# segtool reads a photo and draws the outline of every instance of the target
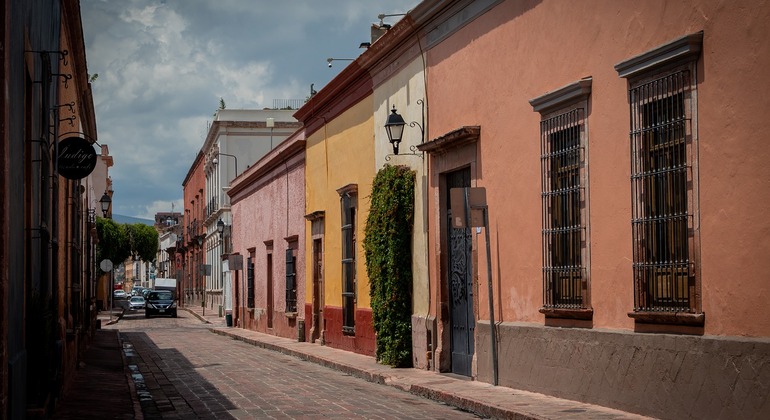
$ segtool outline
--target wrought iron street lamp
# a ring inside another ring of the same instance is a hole
[[[399,145],[402,139],[404,127],[406,123],[402,116],[398,113],[394,104],[391,113],[388,117],[385,127],[389,140],[393,148],[394,154],[398,155]]]
[[[223,234],[224,230],[225,223],[220,219],[219,220],[217,223],[217,232],[219,233],[220,237],[221,238]]]
[[[393,155],[399,155],[399,145],[403,137],[404,128],[406,124],[404,119],[397,111],[395,105],[393,105],[391,112],[384,126],[390,143],[392,144],[393,150]],[[417,104],[421,105],[421,110],[422,124],[415,121],[410,122],[408,125],[411,127],[418,127],[421,133],[420,144],[424,143],[424,129],[425,125],[424,102],[422,99],[417,99]],[[416,153],[418,149],[415,145],[411,145],[410,148],[411,153],[404,153],[404,155],[412,155],[423,156],[423,153]],[[386,156],[386,160],[389,160],[390,155]]]
[[[106,218],[111,206],[111,197],[107,194],[106,190],[105,192],[99,201],[100,203],[102,212],[104,217]]]

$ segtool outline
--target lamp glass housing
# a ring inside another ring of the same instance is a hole
[[[398,114],[396,109],[394,105],[385,125],[385,127],[390,143],[393,144],[394,152],[396,154],[398,154],[398,144],[402,139],[404,127],[406,123],[402,116]]]
[[[100,203],[101,209],[104,217],[106,217],[111,205],[111,199],[109,195],[105,192],[99,201]]]

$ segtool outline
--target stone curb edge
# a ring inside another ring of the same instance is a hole
[[[185,307],[178,307],[178,309],[182,309],[193,315],[198,319],[204,323],[209,324],[211,324],[211,322],[207,320],[202,316],[196,312]]]
[[[124,351],[123,342],[120,336],[120,330],[114,330],[116,335],[117,340],[120,347],[120,352],[123,364],[123,368],[131,397],[132,404],[134,411],[134,420],[144,420],[144,416],[140,402],[137,393],[136,387],[130,370],[128,367],[128,361]]]

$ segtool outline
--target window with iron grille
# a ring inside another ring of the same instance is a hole
[[[704,319],[698,297],[700,287],[696,273],[699,262],[697,146],[697,85],[696,64],[701,51],[703,32],[683,37],[614,66],[620,76],[629,79],[631,177],[634,296],[634,311],[628,315],[643,322],[682,323],[702,325]]]
[[[356,224],[357,190],[355,185],[350,185],[338,191],[341,197],[342,252],[342,303],[343,333],[353,335],[355,331],[356,275]]]
[[[589,319],[593,316],[589,303],[588,282],[588,203],[587,138],[588,134],[586,114],[592,81],[590,76],[531,100],[532,108],[541,114],[540,133],[541,161],[543,307],[540,311],[547,317]]]
[[[297,312],[296,266],[296,249],[290,247],[286,251],[286,312],[288,313]]]
[[[583,232],[585,228],[583,170],[584,165],[581,140],[584,129],[584,109],[578,108],[541,121],[541,151],[543,228],[542,233],[543,257],[544,307],[574,309],[585,308],[583,289],[583,283],[585,276]]]
[[[689,164],[692,146],[689,134],[692,113],[690,95],[693,88],[689,71],[682,70],[634,87],[629,92],[631,107],[631,157],[633,260],[635,287],[635,310],[644,311],[689,312],[691,308],[691,284],[694,280],[689,249],[692,214],[691,204],[692,182]]]
[[[247,260],[247,308],[254,308],[255,306],[254,284],[255,278],[255,267],[254,260],[251,255]]]

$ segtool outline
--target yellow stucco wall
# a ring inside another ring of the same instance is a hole
[[[369,208],[369,199],[374,173],[374,160],[372,99],[370,95],[323,126],[308,137],[306,145],[306,214],[318,211],[325,211],[323,251],[324,305],[342,306],[341,253],[341,230],[340,197],[336,190],[351,184],[358,184],[358,194],[356,220],[356,264],[357,282],[356,308],[370,308],[369,286],[363,249],[364,228]],[[313,273],[312,245],[306,248],[306,273]],[[311,222],[306,222],[306,244],[312,244]],[[307,296],[312,296],[312,275],[305,284]]]

